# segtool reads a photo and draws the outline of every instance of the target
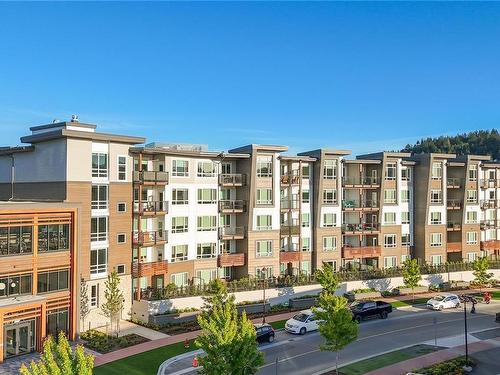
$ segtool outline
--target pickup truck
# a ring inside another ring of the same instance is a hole
[[[365,319],[370,318],[379,317],[382,319],[387,319],[388,314],[392,312],[392,306],[386,302],[380,301],[355,301],[349,305],[353,316],[353,320],[357,321],[358,323]]]

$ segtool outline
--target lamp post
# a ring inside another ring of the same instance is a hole
[[[467,302],[472,302],[472,297],[468,295],[464,294],[460,296],[460,300],[464,305],[464,324],[465,344],[465,355],[466,365],[463,367],[468,367],[468,334],[467,313]]]
[[[265,292],[266,290],[265,283],[267,268],[265,267],[264,266],[261,270],[262,277],[263,283],[262,282],[263,288],[263,316],[262,323],[264,324],[266,323],[265,319],[266,307],[266,297]]]

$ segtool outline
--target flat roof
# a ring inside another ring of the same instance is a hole
[[[383,157],[398,158],[408,158],[412,156],[412,154],[410,153],[401,152],[397,152],[381,151],[383,152],[378,152],[374,153],[364,154],[356,156],[357,159],[382,159]]]
[[[302,161],[313,162],[317,161],[317,159],[312,157],[306,156],[296,155],[282,155],[279,157],[281,160],[288,161]]]
[[[224,152],[212,151],[200,151],[184,150],[170,149],[162,147],[132,147],[128,150],[133,153],[142,153],[151,155],[160,154],[176,155],[183,156],[193,157],[216,158],[249,158],[250,154]]]
[[[324,155],[324,156],[328,155],[339,156],[351,155],[351,151],[349,150],[337,149],[323,148],[319,148],[321,149],[317,149],[303,152],[297,154],[297,155],[302,156],[308,156],[313,157],[319,159]]]
[[[31,146],[15,146],[13,147],[0,147],[0,156],[5,155],[11,155],[16,153],[29,152],[33,151],[35,147]]]
[[[97,125],[92,124],[88,124],[75,121],[70,122],[66,121],[60,121],[52,123],[43,125],[34,126],[29,128],[31,131],[35,131],[53,128],[65,127],[70,126],[75,127],[79,127],[91,129],[96,129]]]
[[[279,152],[283,152],[288,151],[288,146],[276,145],[251,144],[243,146],[237,148],[231,149],[227,152],[232,153],[251,153],[254,151],[260,151]]]
[[[62,138],[73,138],[86,139],[100,141],[108,141],[117,143],[136,144],[141,144],[145,142],[145,138],[132,136],[120,135],[104,133],[90,132],[70,130],[64,129],[65,128],[22,137],[21,138],[22,143],[37,143]]]

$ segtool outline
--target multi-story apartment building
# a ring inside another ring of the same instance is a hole
[[[0,363],[9,358],[41,349],[44,337],[50,334],[55,335],[60,331],[65,331],[72,341],[77,333],[78,320],[77,316],[79,280],[78,269],[79,258],[78,245],[79,218],[77,205],[62,203],[10,203],[0,203],[0,347]]]
[[[480,238],[480,247],[482,255],[500,257],[500,235],[499,231],[500,227],[500,165],[498,162],[484,161],[481,165],[479,173],[479,201],[481,208],[480,227],[481,231]]]

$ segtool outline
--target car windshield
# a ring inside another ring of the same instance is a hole
[[[305,322],[309,316],[309,315],[301,313],[302,314],[298,314],[293,317],[294,320],[302,322]]]
[[[435,296],[433,299],[433,300],[440,301],[444,300],[445,297],[440,295],[439,296]]]

